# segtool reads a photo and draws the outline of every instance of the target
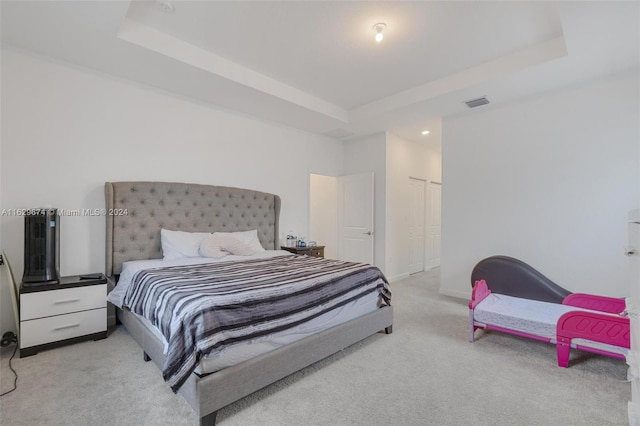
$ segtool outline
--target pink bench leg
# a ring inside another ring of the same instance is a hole
[[[568,368],[569,359],[571,346],[569,342],[563,342],[560,340],[569,340],[565,339],[558,338],[557,348],[557,352],[558,366]]]
[[[470,342],[472,342],[473,343],[475,339],[475,331],[482,327],[475,326],[474,323],[473,310],[470,310],[469,312],[470,324]]]

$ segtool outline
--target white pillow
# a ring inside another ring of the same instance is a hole
[[[234,238],[246,244],[254,250],[254,252],[260,252],[265,251],[264,247],[262,246],[260,242],[257,234],[257,230],[253,229],[255,230],[236,232],[214,232],[213,236],[214,235],[218,235],[229,236]]]
[[[171,260],[189,257],[200,257],[199,250],[201,242],[204,238],[212,234],[204,232],[194,232],[174,231],[163,229],[161,229],[161,243],[164,260]]]
[[[202,257],[207,257],[218,258],[223,257],[229,254],[247,256],[256,253],[253,249],[243,242],[230,236],[217,234],[213,234],[204,238],[201,242],[199,252]]]

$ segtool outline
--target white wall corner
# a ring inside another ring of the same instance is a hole
[[[439,294],[456,298],[463,299],[467,300],[470,299],[471,292],[471,288],[470,287],[468,292],[466,292],[459,290],[450,289],[444,288],[440,288],[439,293]]]

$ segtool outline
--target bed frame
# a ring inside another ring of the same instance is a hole
[[[106,272],[112,287],[116,283],[124,261],[162,258],[159,229],[208,232],[222,231],[229,232],[257,229],[261,244],[268,249],[278,249],[280,200],[277,195],[237,188],[180,183],[154,182],[105,182],[105,191],[107,216],[106,243]],[[382,330],[388,334],[392,332],[393,312],[392,306],[384,306],[378,310],[249,360],[202,377],[193,373],[179,391],[196,412],[200,425],[214,425],[219,409]],[[161,369],[164,363],[163,344],[139,319],[126,309],[117,309],[118,318],[142,348],[145,361],[153,360]]]
[[[558,365],[567,368],[569,364],[570,349],[573,348],[620,359],[625,359],[624,355],[583,344],[577,344],[572,341],[576,339],[582,339],[593,342],[604,343],[626,349],[630,349],[630,333],[629,318],[618,315],[625,310],[625,301],[621,299],[586,294],[574,293],[564,298],[562,304],[601,312],[603,313],[576,310],[565,313],[559,318],[556,328],[556,338],[550,338],[476,321],[474,317],[474,310],[491,292],[484,280],[480,280],[475,283],[469,304],[470,326],[470,341],[474,342],[476,329],[494,330],[550,343],[556,344]]]

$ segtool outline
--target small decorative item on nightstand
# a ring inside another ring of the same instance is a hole
[[[295,247],[297,244],[297,237],[291,234],[289,234],[286,236],[286,240],[285,247]]]
[[[107,337],[107,305],[106,301],[107,287],[107,279],[102,273],[76,276],[61,277],[58,283],[31,283],[27,285],[22,284],[20,288],[20,357],[33,355],[42,350],[87,340],[97,340]]]

